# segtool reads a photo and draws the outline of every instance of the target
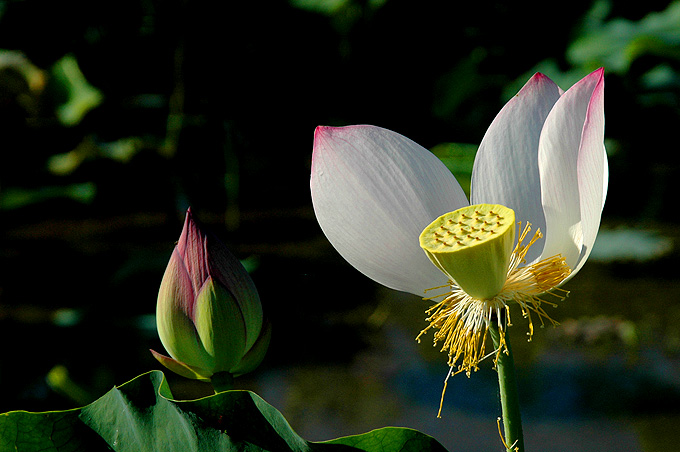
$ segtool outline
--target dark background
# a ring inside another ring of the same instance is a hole
[[[261,368],[237,384],[257,392],[283,412],[297,431],[309,440],[321,440],[394,424],[418,428],[438,438],[450,450],[486,450],[497,447],[495,375],[488,364],[470,379],[460,376],[450,382],[443,421],[435,418],[445,368],[445,355],[412,340],[425,325],[423,301],[379,287],[346,264],[328,244],[313,217],[308,186],[313,133],[316,125],[374,124],[394,130],[431,149],[451,143],[476,145],[499,109],[537,69],[566,88],[599,66],[606,67],[606,133],[611,175],[598,252],[567,287],[573,295],[551,315],[563,325],[537,333],[531,345],[522,340],[527,327],[518,319],[514,329],[528,449],[675,451],[675,426],[680,418],[680,303],[678,278],[677,135],[680,118],[680,2],[573,2],[554,12],[542,2],[499,2],[312,0],[234,2],[135,0],[89,2],[81,1],[0,1],[0,94],[0,411],[64,409],[85,404],[117,385],[158,366],[147,349],[162,351],[153,320],[158,285],[188,207],[249,266],[274,329],[273,343]],[[172,378],[179,395],[203,395],[208,388]]]

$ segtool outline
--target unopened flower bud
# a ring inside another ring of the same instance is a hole
[[[210,381],[214,373],[226,373],[236,376],[252,371],[263,359],[269,344],[271,332],[270,324],[264,320],[258,293],[247,271],[219,240],[203,232],[196,223],[189,208],[180,238],[172,254],[161,283],[158,297],[156,317],[159,336],[170,357],[151,351],[158,361],[169,369],[187,378]]]

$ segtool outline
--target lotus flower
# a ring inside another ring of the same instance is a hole
[[[161,283],[157,305],[157,325],[160,338],[170,357],[151,351],[158,361],[169,369],[185,377],[209,382],[215,373],[237,376],[253,370],[262,360],[268,347],[271,329],[268,322],[263,322],[263,314],[257,290],[246,270],[221,242],[201,230],[195,221],[189,208],[180,238],[172,254]]]
[[[457,372],[475,370],[484,355],[484,342],[490,322],[497,322],[503,341],[505,328],[509,323],[508,305],[517,302],[532,331],[531,312],[536,313],[542,322],[549,318],[542,307],[549,292],[561,299],[567,294],[555,289],[580,270],[590,253],[598,231],[608,183],[608,167],[604,144],[603,69],[598,69],[564,92],[544,74],[536,73],[496,116],[481,142],[473,167],[470,204],[451,172],[432,153],[400,134],[374,126],[318,127],[315,132],[310,185],[314,209],[321,228],[333,246],[352,266],[382,285],[421,296],[432,287],[444,292],[429,312],[429,325],[421,334],[436,328],[435,343],[443,340],[443,349],[448,351],[451,370],[461,360]],[[525,224],[517,233],[515,219]]]

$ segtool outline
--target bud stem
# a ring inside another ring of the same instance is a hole
[[[233,375],[228,372],[224,371],[222,372],[218,372],[212,375],[211,379],[211,383],[214,389],[215,393],[232,390],[234,385],[234,380]]]
[[[489,324],[489,331],[495,348],[504,347],[498,355],[497,366],[499,382],[499,389],[505,440],[505,444],[507,452],[524,452],[524,447],[518,394],[514,368],[514,363],[508,335],[505,335],[504,345],[501,344],[500,333],[498,327],[498,323],[493,319]],[[506,324],[502,318],[501,325]],[[506,315],[504,310],[502,316]]]

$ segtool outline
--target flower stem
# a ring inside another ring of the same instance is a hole
[[[217,393],[233,389],[233,384],[234,380],[233,375],[228,372],[224,371],[213,374],[211,378],[211,383],[216,394]]]
[[[489,330],[495,349],[502,347],[501,351],[498,356],[496,365],[498,373],[501,405],[506,450],[509,452],[524,452],[524,447],[519,403],[517,387],[515,376],[513,356],[508,336],[506,333],[503,344],[497,322],[491,320]],[[505,324],[504,319],[501,319],[501,325]]]

